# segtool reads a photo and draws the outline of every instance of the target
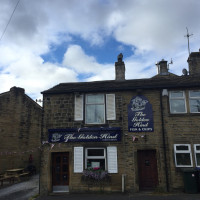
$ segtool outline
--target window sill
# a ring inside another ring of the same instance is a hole
[[[107,124],[84,124],[83,128],[84,127],[95,128],[104,127],[102,128],[107,128],[110,126]]]
[[[178,113],[172,114],[174,113],[169,113],[169,115],[167,116],[172,117],[176,117],[185,116],[189,117],[196,116],[194,117],[199,116],[200,116],[200,113]]]

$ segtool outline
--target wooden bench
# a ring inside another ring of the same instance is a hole
[[[14,183],[15,177],[13,176],[7,176],[5,175],[0,178],[1,186],[3,186],[4,181],[9,181],[9,183]]]
[[[21,174],[19,174],[19,177],[26,177],[30,175],[30,173],[28,172],[24,172]]]

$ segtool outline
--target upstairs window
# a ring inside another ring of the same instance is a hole
[[[184,113],[188,112],[186,110],[186,106],[185,93],[182,91],[171,91],[170,94],[170,113],[176,114],[177,113]]]
[[[107,119],[108,120],[116,120],[115,98],[115,94],[88,94],[84,95],[76,95],[75,98],[75,106],[74,117],[75,121],[80,121],[84,120],[86,124],[105,124]]]
[[[85,109],[86,113],[86,117],[85,118],[86,124],[101,124],[105,123],[105,104],[104,95],[102,94],[94,94],[96,95],[90,94],[92,95],[86,95],[86,105]]]
[[[191,149],[191,145],[189,144],[174,144],[174,149],[175,163],[176,167],[191,167],[193,166],[192,163]]]
[[[190,112],[193,113],[200,113],[200,91],[189,91],[189,96]]]
[[[200,167],[200,144],[196,144],[194,145],[194,149],[195,157],[196,167]]]

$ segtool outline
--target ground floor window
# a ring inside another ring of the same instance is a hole
[[[189,144],[174,144],[174,149],[175,163],[176,167],[191,167],[193,166],[192,161],[191,149],[191,145]]]
[[[195,157],[196,167],[200,167],[200,144],[194,144],[194,149]]]
[[[108,171],[108,173],[118,173],[118,166],[117,151],[117,147],[115,146],[109,146],[107,147],[74,147],[74,173],[82,173],[84,169],[97,168]]]
[[[105,148],[86,148],[85,151],[85,169],[94,168],[100,168],[104,170],[106,170],[107,169],[106,164],[106,152]]]

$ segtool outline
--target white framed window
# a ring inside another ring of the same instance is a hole
[[[193,166],[192,161],[191,149],[191,145],[189,144],[174,144],[174,149],[175,163],[176,167],[191,167]]]
[[[189,91],[189,98],[190,112],[193,113],[200,113],[200,91]]]
[[[85,169],[92,168],[100,168],[104,170],[107,170],[106,155],[106,149],[104,148],[86,148],[85,151]]]
[[[105,124],[106,120],[116,120],[116,113],[115,94],[84,94],[86,95],[81,94],[83,95],[75,95],[74,112],[74,120],[77,121],[81,121],[85,120],[86,125],[87,124]]]
[[[194,149],[195,159],[196,167],[200,167],[200,144],[194,144]]]
[[[100,168],[103,170],[107,170],[109,174],[110,173],[118,173],[118,166],[117,147],[115,146],[108,146],[107,148],[101,147],[89,147],[84,149],[83,147],[74,147],[74,173],[81,173],[83,172],[83,168],[87,169],[94,168]],[[84,154],[83,152],[85,151],[85,155],[82,154]],[[84,164],[85,161],[85,166],[83,166]]]
[[[186,105],[185,92],[183,91],[170,91],[169,99],[170,107],[170,113],[177,114],[181,113],[185,113],[187,112]]]
[[[85,116],[86,114],[85,118],[86,124],[104,124],[105,122],[105,101],[104,94],[90,94],[86,95]]]

